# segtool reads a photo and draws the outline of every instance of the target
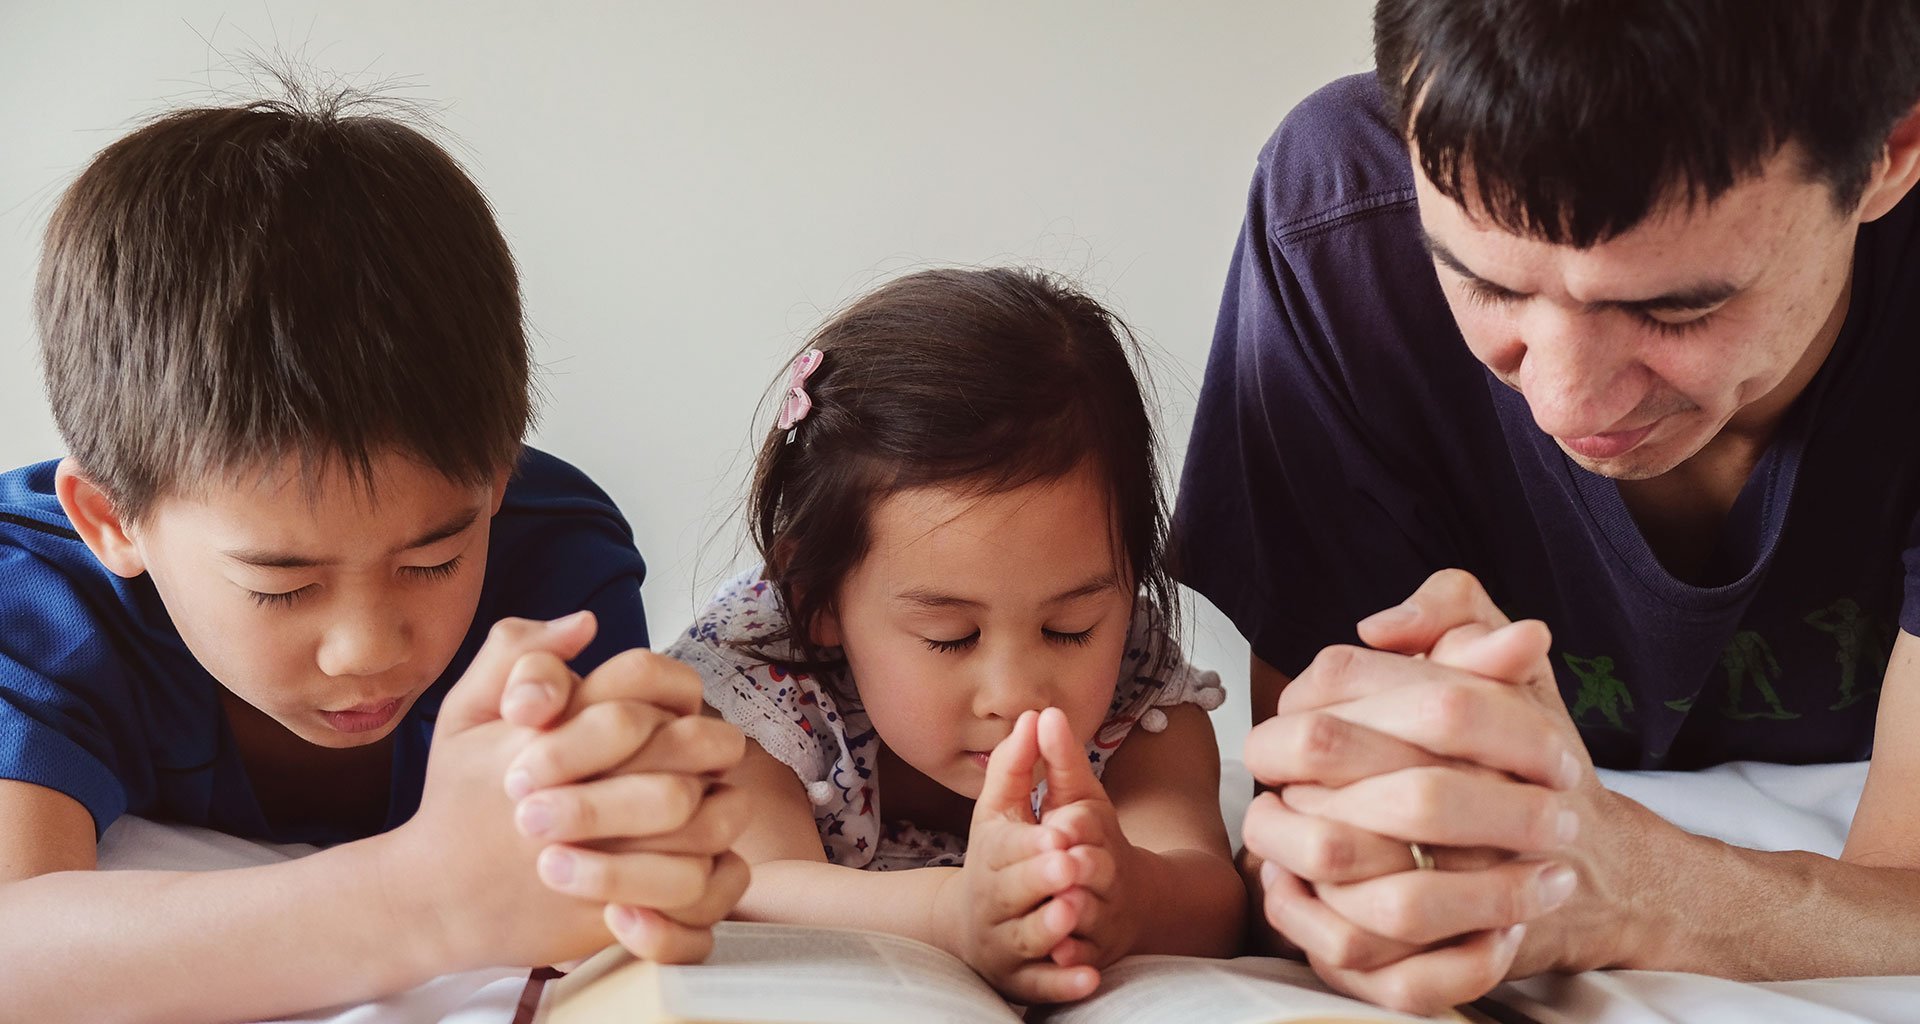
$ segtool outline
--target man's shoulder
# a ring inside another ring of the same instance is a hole
[[[1324,231],[1379,210],[1411,206],[1414,200],[1413,177],[1408,151],[1386,106],[1388,100],[1371,73],[1337,79],[1302,100],[1282,121],[1260,152],[1255,199],[1268,236],[1276,241]]]

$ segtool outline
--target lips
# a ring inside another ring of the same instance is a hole
[[[1575,438],[1560,438],[1560,443],[1575,454],[1588,459],[1601,460],[1617,457],[1626,453],[1641,444],[1652,431],[1656,424],[1649,424],[1637,429],[1596,434]]]
[[[321,710],[320,715],[337,731],[348,733],[358,733],[378,729],[390,722],[398,712],[403,702],[403,697],[395,697],[383,701],[367,703],[343,710],[333,711]]]

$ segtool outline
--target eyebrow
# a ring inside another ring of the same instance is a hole
[[[319,559],[299,554],[258,549],[246,549],[224,552],[227,558],[260,568],[279,569],[317,568],[335,564],[335,560]],[[479,519],[480,509],[474,508],[462,512],[389,552],[394,554],[426,547],[453,537],[468,530]]]
[[[1588,310],[1613,309],[1636,313],[1687,312],[1709,309],[1723,303],[1743,290],[1742,286],[1723,280],[1713,280],[1642,300],[1606,300],[1584,304]],[[1423,227],[1421,234],[1423,246],[1436,261],[1478,286],[1498,293],[1519,297],[1525,294],[1484,278],[1473,271],[1443,244],[1426,232]]]
[[[980,608],[985,606],[982,602],[925,588],[912,588],[895,595],[896,599],[926,608]],[[1048,598],[1044,604],[1058,604],[1093,595],[1117,585],[1115,574],[1109,572],[1078,586]]]

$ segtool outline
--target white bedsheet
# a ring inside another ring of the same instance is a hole
[[[1846,979],[1750,984],[1673,973],[1620,971],[1535,979],[1502,987],[1495,997],[1547,1024],[1740,1024],[1769,1021],[1899,1024],[1920,1021],[1920,977]],[[1694,773],[1602,773],[1607,784],[1688,829],[1758,850],[1802,849],[1837,856],[1864,780],[1865,764],[1795,767],[1742,763]],[[333,1024],[422,1024],[441,1020],[462,1024],[505,1024],[510,1021],[526,972],[501,969],[444,976],[414,990],[375,1003],[336,1008],[288,1019]],[[213,869],[269,863],[310,852],[310,847],[255,843],[199,829],[124,818],[107,831],[100,850],[103,868]],[[1222,776],[1222,804],[1236,837],[1250,786],[1244,767],[1231,761]]]

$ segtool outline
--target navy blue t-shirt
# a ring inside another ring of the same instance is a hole
[[[187,651],[147,575],[125,580],[104,568],[73,531],[54,494],[54,461],[0,474],[0,773],[66,793],[86,807],[100,832],[124,813],[201,826],[240,836],[324,844],[358,838],[316,823],[286,822],[271,828],[254,796],[221,703],[221,687]],[[597,638],[572,666],[584,673],[619,651],[648,644],[640,587],[645,571],[629,527],[611,500],[577,468],[528,448],[492,522],[486,574],[474,622],[453,661],[396,726],[387,829],[406,821],[418,807],[435,716],[448,689],[465,671],[493,623],[505,617],[553,618],[586,608],[598,615]]]
[[[1613,481],[1578,467],[1534,423],[1524,400],[1473,359],[1452,318],[1420,234],[1410,159],[1371,76],[1354,76],[1321,89],[1287,117],[1261,154],[1217,324],[1176,509],[1176,573],[1230,616],[1262,660],[1293,676],[1325,645],[1356,642],[1356,620],[1405,599],[1433,570],[1459,566],[1476,574],[1508,615],[1544,619],[1555,633],[1551,660],[1569,708],[1598,764],[1626,768],[1692,768],[1741,758],[1803,764],[1870,757],[1878,691],[1897,629],[1920,633],[1920,279],[1920,194],[1859,232],[1851,306],[1831,356],[1784,419],[1729,514],[1706,577],[1719,585],[1697,586],[1669,574],[1642,536]]]

